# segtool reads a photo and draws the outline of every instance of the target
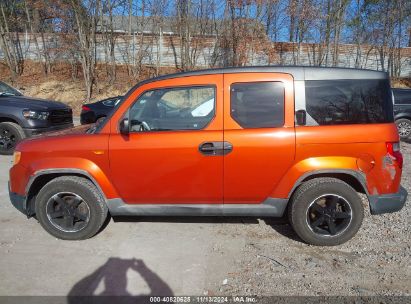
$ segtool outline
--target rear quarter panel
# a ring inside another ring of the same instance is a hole
[[[281,182],[272,195],[275,197],[287,197],[298,179],[305,174],[314,172],[320,170],[352,170],[361,172],[366,180],[367,190],[370,195],[394,193],[398,191],[401,179],[401,169],[396,165],[390,165],[386,160],[387,153],[386,142],[399,142],[399,137],[394,123],[385,124],[317,126],[299,126],[295,128],[296,132],[296,156],[294,165],[283,178]]]

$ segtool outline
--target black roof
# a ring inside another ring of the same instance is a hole
[[[124,102],[131,93],[138,87],[147,83],[162,80],[185,77],[192,76],[221,74],[238,73],[273,73],[277,72],[286,73],[292,75],[295,81],[314,80],[327,80],[350,79],[387,79],[389,74],[379,71],[362,69],[333,67],[315,67],[293,66],[253,66],[251,67],[233,67],[212,69],[208,69],[177,73],[164,75],[142,81],[138,83],[132,88],[130,89],[121,102]],[[98,132],[105,124],[104,122],[97,127],[96,132]],[[114,111],[109,114],[108,118],[114,113]],[[104,120],[106,122],[110,119]]]

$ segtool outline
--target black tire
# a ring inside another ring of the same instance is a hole
[[[302,240],[310,244],[320,246],[332,246],[344,243],[351,239],[358,231],[361,227],[364,215],[364,210],[361,198],[357,192],[348,184],[336,178],[315,178],[304,183],[296,190],[292,197],[288,210],[289,220],[294,230]]]
[[[17,124],[12,122],[4,122],[0,123],[0,154],[3,155],[12,155],[16,146],[20,141],[26,137],[24,132],[22,128]]]
[[[43,228],[52,235],[60,239],[69,240],[81,240],[89,238],[95,235],[102,226],[106,219],[108,211],[104,200],[101,194],[91,181],[87,179],[76,176],[63,176],[54,179],[47,183],[39,192],[36,198],[35,204],[36,216]]]
[[[411,122],[409,119],[403,118],[399,118],[401,119],[397,119],[395,122],[397,126],[398,132],[401,139],[404,140],[409,139],[411,135]]]

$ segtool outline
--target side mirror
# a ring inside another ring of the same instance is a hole
[[[121,121],[119,126],[120,132],[123,135],[128,135],[130,132],[129,123],[129,119],[127,118],[123,118]]]
[[[306,125],[306,111],[304,110],[299,110],[295,112],[296,121],[298,125],[302,126]]]

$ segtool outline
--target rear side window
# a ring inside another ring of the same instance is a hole
[[[409,90],[395,90],[394,88],[393,92],[394,96],[394,100],[395,104],[411,104],[411,89]]]
[[[306,81],[306,108],[307,112],[315,122],[319,125],[356,124],[379,123],[386,123],[393,122],[393,110],[391,90],[388,80],[365,80],[332,80]]]
[[[243,128],[266,128],[283,126],[284,122],[284,85],[280,82],[256,82],[252,83],[236,83],[231,85],[231,117]]]

